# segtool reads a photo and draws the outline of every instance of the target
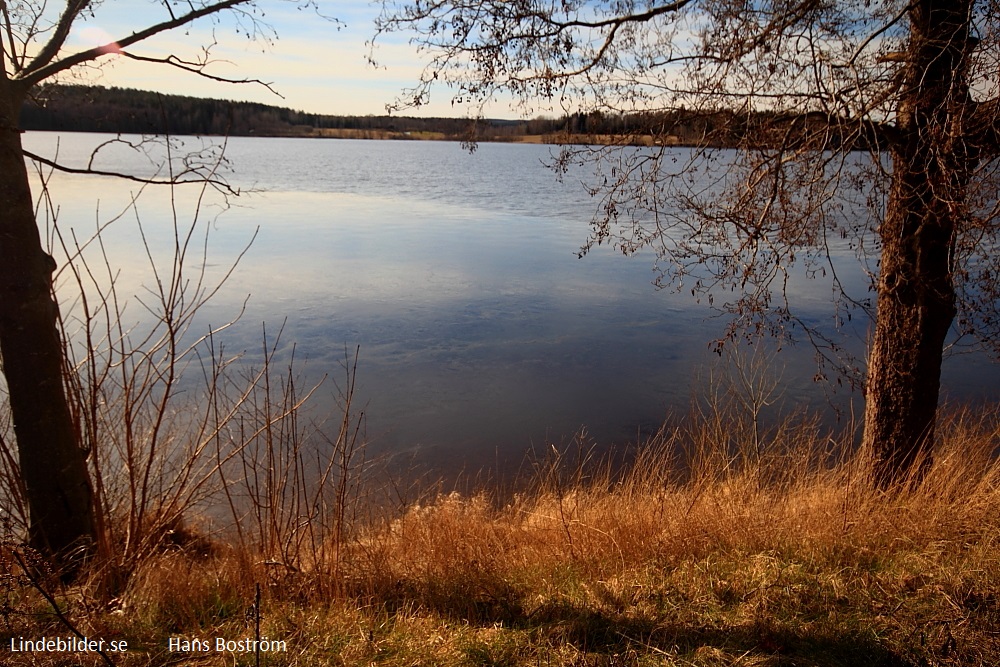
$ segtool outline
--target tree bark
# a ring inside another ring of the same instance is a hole
[[[966,141],[965,124],[972,108],[967,83],[971,1],[921,0],[911,8],[911,39],[896,122],[899,135],[892,148],[893,181],[884,221],[879,230],[882,243],[875,336],[869,353],[863,445],[874,455],[876,481],[883,489],[921,470],[914,465],[929,463],[934,440],[943,348],[957,309],[952,267],[955,231],[962,228],[968,184],[976,160]]]
[[[64,347],[57,326],[58,307],[52,292],[53,259],[42,249],[17,123],[23,93],[16,84],[0,77],[0,257],[0,351],[8,392],[21,472],[27,496],[30,544],[45,554],[62,558],[65,563],[76,562],[82,550],[88,551],[95,538],[92,491],[85,456],[77,438],[68,404],[63,379]]]

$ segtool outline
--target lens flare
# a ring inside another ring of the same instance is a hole
[[[121,53],[121,48],[111,35],[101,28],[94,26],[84,26],[78,32],[78,38],[84,44],[93,47],[97,47],[102,54],[108,54]]]

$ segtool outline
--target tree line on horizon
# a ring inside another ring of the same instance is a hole
[[[404,132],[435,131],[458,136],[469,122],[462,119],[437,118],[432,119],[380,116],[341,116],[317,114],[258,103],[165,94],[128,88],[75,85],[51,84],[40,86],[21,108],[20,123],[24,130],[39,130],[149,134],[251,136],[301,136],[310,134],[317,129],[388,129]]]
[[[394,137],[431,132],[445,139],[468,141],[515,141],[528,136],[548,137],[554,143],[563,138],[579,142],[590,136],[597,144],[615,137],[627,143],[643,143],[644,136],[668,137],[674,145],[704,145],[706,137],[720,147],[739,146],[755,136],[768,137],[767,127],[779,120],[783,126],[788,121],[766,112],[747,113],[729,110],[686,112],[682,110],[618,113],[595,111],[570,113],[557,118],[542,116],[519,120],[431,117],[427,118],[393,115],[339,115],[319,114],[259,103],[165,94],[128,88],[81,85],[49,84],[39,86],[20,108],[20,127],[25,130],[145,134],[241,136],[323,136],[339,130],[392,132]],[[829,125],[829,119],[802,116],[804,123]]]

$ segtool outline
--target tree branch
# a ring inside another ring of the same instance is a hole
[[[916,3],[910,2],[890,20],[882,25],[879,29],[873,32],[864,40],[858,45],[853,54],[846,64],[852,67],[863,51],[876,39],[902,20],[913,8]]]
[[[186,168],[168,179],[146,178],[124,173],[94,169],[90,167],[84,168],[69,167],[26,150],[21,150],[24,156],[34,161],[65,173],[108,176],[124,179],[148,185],[208,184],[220,191],[237,196],[240,192],[223,179],[201,175],[198,169]],[[185,177],[193,174],[199,177],[190,179]]]
[[[990,160],[1000,156],[1000,98],[993,98],[988,100],[974,104],[974,110],[970,118],[968,125],[970,139],[968,143],[976,149],[980,160]]]
[[[187,24],[204,17],[244,4],[248,4],[252,0],[223,0],[192,11],[171,20],[160,23],[113,42],[76,53],[53,62],[49,62],[54,55],[50,55],[48,60],[43,60],[40,54],[18,77],[29,86],[35,85],[57,73],[98,58],[109,53],[119,53],[125,48],[155,35]],[[83,7],[90,0],[77,0]],[[47,49],[55,40],[55,35],[46,47]]]
[[[16,44],[12,30],[12,24],[6,0],[0,0],[0,9],[2,12],[5,30],[5,36],[7,37],[10,51],[7,59],[11,64],[14,74],[20,70],[21,65],[18,61]],[[8,75],[6,65],[2,65],[2,70],[0,73],[6,79]]]
[[[689,4],[694,0],[677,0],[669,4],[651,8],[645,12],[614,17],[600,21],[583,21],[579,20],[563,21],[556,21],[544,13],[532,13],[531,16],[556,27],[561,31],[572,27],[599,28],[612,27],[615,31],[626,23],[640,23],[647,22],[660,15],[677,11]]]
[[[54,59],[63,46],[77,17],[89,4],[91,0],[68,0],[66,6],[57,22],[52,36],[28,66],[23,70],[29,72],[43,67]]]
[[[168,65],[214,81],[232,84],[258,84],[280,98],[285,99],[278,91],[273,88],[273,84],[257,79],[232,79],[210,74],[204,71],[209,62],[185,61],[173,55],[169,55],[165,58],[157,58],[138,55],[120,50],[117,54],[136,61]]]

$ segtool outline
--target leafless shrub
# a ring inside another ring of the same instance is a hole
[[[66,347],[65,379],[80,440],[85,446],[98,509],[99,534],[97,569],[104,597],[120,596],[137,567],[156,553],[178,549],[210,555],[215,537],[233,533],[246,558],[262,563],[278,563],[290,573],[318,565],[339,573],[339,547],[351,528],[364,458],[363,414],[355,414],[352,405],[358,354],[345,355],[340,395],[342,411],[331,428],[303,410],[319,384],[303,387],[293,354],[281,360],[281,331],[275,337],[262,330],[262,361],[257,367],[248,363],[243,352],[230,353],[221,335],[240,320],[241,308],[222,325],[207,326],[206,309],[236,268],[253,238],[220,273],[208,272],[209,240],[213,178],[204,179],[195,193],[170,191],[171,244],[159,246],[140,217],[141,188],[118,214],[99,222],[91,237],[79,238],[78,230],[62,228],[47,186],[51,172],[38,172],[43,184],[38,212],[46,217],[51,253],[59,257],[55,283],[64,302],[61,328]],[[147,261],[145,289],[138,295],[128,292],[108,250],[105,236],[133,220]],[[12,534],[24,534],[28,519],[17,458],[5,438],[0,430],[0,488]]]

